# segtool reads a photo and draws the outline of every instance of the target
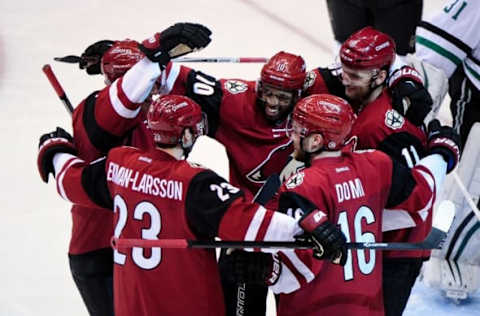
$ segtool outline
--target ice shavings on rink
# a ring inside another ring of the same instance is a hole
[[[406,316],[416,316],[420,315],[427,316],[476,316],[480,315],[480,291],[478,291],[470,298],[457,304],[452,300],[448,299],[444,296],[442,294],[440,290],[428,287],[422,282],[417,281],[414,287],[405,311],[403,315]]]

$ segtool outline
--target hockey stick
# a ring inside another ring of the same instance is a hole
[[[134,247],[147,248],[157,247],[164,248],[232,248],[236,249],[251,248],[288,249],[310,249],[315,246],[310,242],[290,241],[224,241],[210,240],[206,241],[198,240],[176,239],[142,240],[144,239],[121,239],[113,237],[112,240],[112,246],[114,249],[121,248],[130,248]],[[446,236],[446,232],[436,229],[434,229],[423,242],[415,243],[411,243],[393,242],[389,243],[375,242],[361,242],[347,243],[346,246],[349,249],[366,249],[389,250],[417,250],[440,249]]]
[[[153,247],[170,248],[233,248],[237,249],[248,248],[292,249],[306,249],[313,248],[313,244],[309,242],[291,241],[223,241],[209,240],[205,241],[199,240],[175,239],[161,239],[155,240],[133,239],[120,238],[112,237],[111,242],[112,248],[130,248],[134,247],[149,248]],[[447,233],[452,223],[455,212],[454,206],[451,201],[446,200],[440,204],[437,213],[439,215],[434,218],[432,230],[423,242],[411,243],[393,242],[389,243],[377,242],[364,242],[346,243],[347,248],[352,249],[400,250],[417,250],[440,249],[443,245],[443,243],[447,236]]]
[[[72,114],[74,109],[71,103],[59,82],[56,77],[50,65],[48,64],[47,64],[42,67],[42,69],[50,83],[54,89],[57,95],[60,99],[71,116]]]
[[[268,60],[268,58],[260,57],[202,57],[197,58],[187,57],[181,57],[183,58],[178,58],[171,60],[174,62],[189,62],[212,63],[266,63]]]
[[[466,188],[462,181],[458,175],[454,170],[452,173],[455,181],[459,187],[467,202],[479,221],[480,221],[480,211],[476,205],[475,204],[470,194]]]
[[[208,63],[266,63],[268,60],[268,58],[260,57],[197,57],[199,58],[193,57],[182,57],[171,60],[174,62],[185,62]],[[56,61],[68,63],[79,63],[81,59],[79,56],[71,55],[61,57],[54,57],[55,62]]]

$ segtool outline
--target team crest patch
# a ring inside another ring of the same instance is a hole
[[[305,90],[309,88],[314,84],[316,77],[316,73],[313,71],[309,71],[306,76],[306,77],[303,88]]]
[[[185,161],[193,168],[202,168],[207,169],[207,168],[200,164],[188,161]]]
[[[292,189],[302,184],[304,179],[304,172],[299,172],[287,180],[287,181],[285,185],[287,189]]]
[[[385,122],[386,126],[394,130],[399,129],[403,127],[405,121],[404,117],[395,110],[391,109],[386,112],[385,117]]]
[[[236,94],[244,92],[248,89],[248,87],[246,83],[238,80],[227,80],[224,85],[226,90],[233,94]]]

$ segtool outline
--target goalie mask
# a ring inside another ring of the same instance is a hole
[[[151,130],[154,138],[154,142],[161,147],[173,147],[180,144],[184,151],[185,157],[189,153],[198,137],[207,133],[207,123],[199,105],[189,98],[184,96],[176,95],[165,95],[152,102],[147,113],[147,121],[149,129]],[[183,139],[184,131],[188,129],[193,137],[188,143],[183,143]]]
[[[108,82],[111,83],[121,76],[140,60],[144,57],[144,54],[139,50],[137,42],[129,39],[121,41],[117,41],[106,51],[102,57],[101,62],[101,69]]]
[[[326,94],[314,94],[299,101],[296,105],[292,114],[291,125],[292,130],[303,139],[314,133],[322,134],[323,140],[323,146],[321,150],[333,151],[341,149],[344,145],[350,133],[356,117],[349,103],[342,98]]]
[[[261,71],[261,77],[258,83],[257,92],[257,102],[263,111],[267,120],[274,122],[282,121],[288,116],[297,100],[300,98],[306,76],[306,66],[302,57],[281,51],[273,56],[269,60],[263,67]]]

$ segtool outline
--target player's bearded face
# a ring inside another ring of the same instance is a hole
[[[298,161],[305,162],[305,152],[302,147],[301,140],[302,127],[294,121],[292,121],[292,124],[289,136],[293,143],[294,148],[293,157]]]
[[[365,100],[370,96],[371,90],[371,83],[373,79],[374,74],[372,70],[359,70],[350,68],[342,64],[342,83],[345,88],[345,94],[351,101],[355,101],[360,103]]]
[[[263,101],[264,105],[264,113],[267,119],[273,121],[277,120],[284,116],[285,113],[290,110],[293,100],[293,93],[289,91],[281,90],[267,84],[262,84],[259,93],[259,98]]]

